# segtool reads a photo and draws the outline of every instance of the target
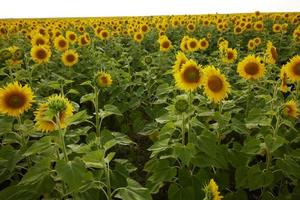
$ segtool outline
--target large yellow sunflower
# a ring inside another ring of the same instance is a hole
[[[70,67],[74,66],[78,61],[78,57],[79,57],[77,52],[74,50],[70,50],[72,49],[68,50],[67,50],[62,54],[61,59],[61,60],[65,66]]]
[[[66,38],[69,42],[73,44],[74,43],[76,42],[77,38],[77,36],[75,32],[71,31],[67,31],[66,34]]]
[[[209,43],[206,38],[203,38],[199,40],[199,49],[202,50],[206,50],[208,48],[209,44]]]
[[[107,87],[111,86],[112,82],[112,79],[110,74],[105,72],[100,71],[100,72],[97,73],[96,80],[99,87]]]
[[[30,87],[26,85],[22,87],[18,82],[14,82],[7,85],[6,87],[0,88],[0,113],[6,114],[10,116],[18,117],[19,116],[26,111],[31,107],[33,102],[34,102],[33,97],[34,99],[33,93]]]
[[[256,57],[253,55],[248,55],[248,56],[244,58],[241,62],[239,62],[237,67],[237,71],[242,78],[249,80],[255,80],[263,77],[265,72],[265,68],[264,64],[261,63],[261,59],[260,57]]]
[[[165,36],[161,36],[158,41],[160,45],[160,51],[165,52],[169,50],[171,47],[172,49],[172,44],[170,40],[169,40],[167,36],[163,35]]]
[[[37,46],[33,46],[31,49],[31,56],[34,62],[41,64],[41,63],[45,63],[49,62],[49,60],[51,56],[51,51],[49,46],[44,45],[42,45]]]
[[[287,102],[284,105],[284,114],[290,117],[297,118],[299,114],[299,110],[297,106],[297,104],[295,100],[291,100]]]
[[[57,50],[62,51],[64,51],[68,49],[69,47],[69,41],[63,36],[61,35],[57,37],[54,40],[54,46]]]
[[[137,43],[141,43],[144,38],[144,34],[141,32],[138,32],[134,33],[134,39]]]
[[[236,49],[228,48],[224,50],[224,55],[222,55],[222,59],[223,63],[228,64],[234,63],[237,58],[237,51]]]
[[[286,65],[286,70],[288,78],[289,78],[293,81],[300,81],[300,56],[298,55],[295,56],[291,59],[290,60]]]
[[[227,81],[225,76],[217,69],[213,66],[208,66],[203,70],[204,74],[203,81],[202,83],[204,87],[204,92],[208,98],[214,102],[214,103],[218,103],[222,100],[227,97],[229,92],[230,92],[230,85]]]
[[[184,65],[188,60],[188,59],[184,53],[182,52],[178,52],[176,56],[176,60],[174,65],[173,68],[173,72],[180,72],[182,67],[182,65]]]
[[[190,52],[194,52],[198,50],[199,48],[199,43],[197,39],[195,38],[189,38],[187,41],[187,47]]]
[[[266,62],[269,64],[275,64],[278,59],[278,54],[276,48],[274,47],[272,42],[270,41],[267,42],[266,57]]]
[[[174,76],[176,84],[177,87],[182,90],[187,91],[192,91],[197,89],[201,84],[203,79],[203,75],[202,68],[199,66],[198,66],[196,62],[192,60],[190,60],[183,64],[180,71],[174,72]]]
[[[35,113],[36,128],[41,131],[44,132],[50,132],[56,130],[60,128],[65,128],[68,126],[67,119],[71,116],[73,115],[73,107],[69,100],[66,98],[60,95],[55,94],[55,95],[50,96],[47,101],[47,102],[40,104],[36,112]]]

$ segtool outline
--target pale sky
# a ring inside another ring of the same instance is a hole
[[[300,12],[300,0],[1,0],[0,14],[0,18],[33,18],[66,17],[91,17],[114,16],[138,16],[161,15],[192,14],[223,13],[234,13],[253,12],[258,10],[262,12]]]

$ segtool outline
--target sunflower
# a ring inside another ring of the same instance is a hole
[[[75,32],[71,31],[67,31],[66,34],[66,38],[69,42],[73,44],[74,43],[76,42],[77,38],[77,36]]]
[[[31,42],[32,46],[39,45],[48,45],[49,43],[49,38],[41,34],[37,33],[38,34],[34,34],[31,39]]]
[[[6,114],[10,116],[18,117],[19,116],[26,111],[31,107],[33,102],[34,102],[33,97],[34,99],[33,93],[30,87],[26,85],[22,87],[18,82],[9,83],[6,87],[0,88],[0,113]]]
[[[286,71],[286,68],[287,70],[286,66],[282,66],[281,70],[280,71],[280,75],[281,83],[280,90],[285,93],[289,90],[288,89],[287,83],[288,79]]]
[[[253,40],[255,44],[255,46],[259,46],[261,43],[261,38],[259,37],[255,37]]]
[[[36,123],[35,125],[37,129],[43,132],[51,132],[60,128],[65,128],[68,126],[67,119],[71,116],[73,115],[73,111],[74,109],[72,105],[68,99],[60,95],[55,94],[55,95],[50,96],[47,100],[47,102],[40,104],[36,112],[35,113],[35,119]]]
[[[212,179],[211,178],[209,184],[205,186],[203,190],[204,190],[205,194],[205,199],[217,200],[221,200],[223,197],[222,195],[221,197],[218,186],[214,180]]]
[[[291,100],[287,102],[284,105],[284,110],[283,110],[285,115],[290,117],[297,118],[299,114],[299,110],[297,106],[297,104],[295,100]]]
[[[96,76],[96,80],[99,87],[107,87],[111,86],[112,82],[112,79],[110,74],[105,72],[101,72],[103,71],[99,72],[98,72]]]
[[[224,51],[224,55],[222,55],[222,59],[223,63],[228,64],[234,63],[237,58],[237,51],[236,49],[228,48]]]
[[[187,41],[187,47],[190,52],[194,52],[198,50],[199,48],[199,43],[197,39],[193,38],[189,38]]]
[[[193,32],[195,30],[195,26],[194,23],[189,23],[186,27],[189,32]]]
[[[9,50],[12,56],[10,60],[10,64],[13,65],[20,64],[22,59],[23,59],[24,55],[23,49],[22,51],[19,47],[15,46],[12,46],[6,49]]]
[[[208,66],[203,70],[204,74],[203,82],[202,83],[204,87],[204,92],[208,98],[214,102],[214,103],[218,103],[228,96],[228,94],[230,91],[230,85],[227,81],[225,76],[217,69],[213,66]]]
[[[188,59],[184,53],[182,52],[178,52],[176,56],[175,66],[174,64],[173,68],[173,72],[180,72],[182,67],[188,60]]]
[[[273,24],[272,29],[274,33],[280,33],[282,30],[282,25],[280,24]]]
[[[177,87],[182,90],[187,91],[192,91],[196,89],[200,86],[202,82],[203,76],[202,68],[198,66],[196,62],[192,60],[188,60],[185,64],[182,65],[181,70],[181,71],[174,72],[174,76],[176,84]]]
[[[51,51],[49,46],[43,45],[41,46],[33,46],[31,49],[31,56],[34,62],[38,63],[39,64],[43,63],[47,63],[49,60],[51,56]]]
[[[78,57],[79,57],[77,52],[74,50],[70,50],[72,49],[68,50],[67,50],[62,54],[61,59],[61,60],[65,66],[70,67],[74,66],[78,61]]]
[[[209,43],[206,38],[203,38],[199,40],[199,45],[200,43],[199,48],[201,50],[206,50],[208,48],[209,44]]]
[[[101,30],[100,35],[100,39],[103,40],[107,40],[109,38],[109,34],[108,30]]]
[[[169,50],[171,47],[172,49],[172,44],[170,40],[169,40],[167,36],[161,36],[158,41],[160,45],[160,51],[165,52]]]
[[[69,44],[68,40],[63,36],[61,35],[57,37],[54,40],[54,46],[57,50],[62,51],[64,51],[68,49],[69,48]]]
[[[257,31],[262,31],[264,27],[264,25],[262,21],[258,21],[254,23],[254,29]]]
[[[293,81],[300,81],[300,56],[298,55],[295,56],[291,59],[290,60],[286,65],[286,70],[288,78],[289,78]]]
[[[272,42],[270,41],[267,42],[266,57],[266,62],[269,64],[275,64],[278,59],[278,54],[276,48],[274,47]]]
[[[80,36],[79,36],[78,40],[79,46],[85,46],[90,44],[90,38],[88,34],[86,33],[84,34]]]
[[[235,26],[234,29],[234,34],[237,35],[241,34],[244,30],[245,29],[240,26]]]
[[[136,32],[134,35],[134,39],[137,43],[141,43],[144,38],[144,34],[141,32]]]
[[[256,46],[254,40],[249,40],[247,46],[249,50],[251,50],[255,49]]]
[[[141,32],[146,33],[149,31],[149,26],[145,23],[146,24],[142,24],[140,27]]]
[[[261,63],[261,59],[260,57],[256,57],[253,55],[248,55],[248,56],[244,58],[241,62],[238,63],[237,70],[240,76],[248,80],[255,80],[260,78],[264,76],[265,71],[265,67],[264,64]]]
[[[188,46],[187,41],[188,43],[189,37],[188,36],[184,36],[181,41],[180,45],[180,49],[183,51],[188,51]]]

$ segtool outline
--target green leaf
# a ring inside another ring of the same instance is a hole
[[[81,111],[73,115],[66,120],[68,122],[66,122],[67,124],[76,125],[86,121],[92,117],[88,115],[86,111],[87,110],[82,110],[84,111]]]
[[[122,116],[122,114],[118,108],[119,107],[117,107],[113,105],[107,104],[104,106],[104,110],[100,109],[100,114],[99,112],[100,118],[102,118],[103,119],[109,116],[114,114],[115,115]]]
[[[37,141],[32,144],[23,155],[25,156],[29,156],[33,154],[40,153],[48,149],[52,146],[51,138],[50,136],[46,136]]]
[[[128,186],[118,191],[118,192],[115,197],[124,200],[152,200],[151,194],[150,193],[148,189],[143,187],[137,182],[129,178],[127,178]]]
[[[100,149],[95,151],[89,152],[85,155],[84,155],[82,159],[84,163],[85,163],[87,167],[100,168],[104,168],[105,165],[104,160],[104,150],[100,150]]]
[[[242,149],[241,148],[241,152],[254,155],[259,153],[261,148],[261,141],[259,139],[255,138],[251,138],[247,140],[244,145]]]
[[[282,137],[277,135],[277,136],[274,137],[271,134],[267,135],[264,139],[264,140],[270,152],[272,153],[278,149],[278,148],[287,143],[287,140],[286,139]]]
[[[179,187],[175,184],[171,184],[168,191],[168,199],[171,200],[196,200],[195,195],[194,188],[192,186],[184,187]],[[199,187],[200,189],[200,186]]]
[[[153,157],[160,152],[165,150],[171,147],[169,145],[169,140],[171,139],[167,138],[167,139],[161,140],[160,140],[156,142],[150,147],[146,150],[151,151],[152,151],[152,155],[149,157]]]
[[[151,163],[151,162],[146,164],[145,171],[151,172],[153,174],[148,178],[148,182],[149,181],[156,183],[167,181],[170,181],[176,176],[177,172],[177,171],[175,166],[171,166],[168,160],[164,159],[162,160],[155,160],[155,161]]]
[[[79,95],[81,93],[79,92],[78,91],[74,89],[70,89],[67,93],[68,94],[72,94]]]
[[[115,152],[111,152],[105,157],[104,161],[107,163],[110,163],[111,161],[114,157],[116,153]]]
[[[77,157],[74,161],[70,161],[66,162],[67,161],[61,160],[57,161],[55,169],[60,177],[67,185],[69,189],[69,191],[80,191],[80,188],[84,186],[92,181],[92,173],[88,172],[83,163]]]
[[[190,162],[195,153],[195,148],[193,144],[191,143],[187,144],[186,146],[182,144],[178,143],[177,143],[174,148],[174,155],[177,157],[181,160],[183,164],[188,165],[189,165]]]
[[[282,170],[282,172],[288,176],[293,176],[297,178],[298,179],[300,179],[300,166],[298,161],[297,163],[297,160],[289,156],[287,156],[283,159],[279,159],[276,161],[276,165]]]
[[[95,98],[95,97],[94,93],[90,93],[88,94],[87,94],[81,97],[80,102],[81,103],[83,103],[89,101],[93,102]]]

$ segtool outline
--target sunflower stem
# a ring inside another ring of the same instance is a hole
[[[188,144],[189,143],[189,139],[191,128],[190,117],[191,117],[189,113],[188,115],[188,119],[187,117],[188,121],[188,134],[187,132],[188,136],[187,134],[187,139],[186,143]],[[192,91],[190,91],[189,94],[189,100],[188,98],[189,104],[189,111],[193,110],[192,109],[192,100],[191,95],[192,97]]]
[[[24,134],[22,130],[21,131],[22,121],[20,116],[18,116],[17,119],[19,128],[19,132],[21,136],[21,144],[22,148],[25,148],[26,150],[27,146],[27,139]],[[27,164],[30,169],[31,166],[31,161],[30,157],[27,157],[26,160],[27,160]]]
[[[95,86],[95,102],[94,102],[96,117],[96,136],[99,137],[100,137],[100,131],[99,127],[100,123],[99,110],[99,88],[98,90],[97,86]]]
[[[68,162],[68,158],[66,148],[64,137],[65,133],[65,129],[61,129],[61,126],[59,116],[59,112],[56,116],[56,120],[58,128],[60,138],[61,142],[62,149],[64,157],[64,159],[67,163]]]
[[[252,82],[251,80],[248,84],[248,90],[247,95],[248,93],[247,97],[246,108],[245,115],[248,116],[249,108],[250,99],[252,90],[253,88]]]
[[[182,144],[185,145],[185,126],[184,113],[182,113],[182,126],[181,130],[182,134]]]
[[[109,173],[110,167],[108,162],[107,165],[107,166],[105,170],[106,179],[107,191],[108,200],[112,200],[111,186],[110,179],[110,171]]]

